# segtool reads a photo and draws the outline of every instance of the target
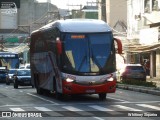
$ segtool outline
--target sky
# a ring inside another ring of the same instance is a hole
[[[94,2],[97,0],[50,0],[52,4],[56,5],[58,8],[65,9],[72,9],[70,8],[74,9],[78,7],[75,6],[68,6],[71,5],[86,5],[87,1],[90,2]],[[48,0],[37,0],[37,1],[41,2],[45,2]],[[78,8],[80,8],[79,6]]]

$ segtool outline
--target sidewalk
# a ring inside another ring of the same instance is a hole
[[[156,85],[159,89],[160,87],[160,78],[150,78],[150,76],[147,76],[146,82],[147,81],[148,82],[152,82],[156,83]]]
[[[156,83],[156,88],[152,87],[148,87],[133,85],[121,84],[117,84],[117,88],[128,90],[139,92],[151,94],[160,96],[160,78],[150,78],[150,76],[147,76],[147,80],[145,81],[149,82],[153,82]]]

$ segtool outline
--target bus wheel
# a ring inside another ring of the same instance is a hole
[[[63,99],[63,94],[62,94],[57,91],[57,87],[55,85],[55,95],[56,99],[61,100]]]
[[[106,93],[100,93],[99,96],[100,101],[101,100],[105,100],[107,95]]]
[[[42,95],[43,93],[43,92],[42,88],[37,87],[36,89],[37,93],[38,94]]]

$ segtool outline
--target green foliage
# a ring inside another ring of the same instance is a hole
[[[150,87],[156,87],[156,83],[152,82],[153,81],[149,82],[137,80],[124,80],[120,83],[124,84],[133,85],[141,86]]]

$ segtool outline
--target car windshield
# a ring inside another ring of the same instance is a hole
[[[30,76],[31,74],[30,75],[30,70],[19,70],[17,73],[18,76]]]

